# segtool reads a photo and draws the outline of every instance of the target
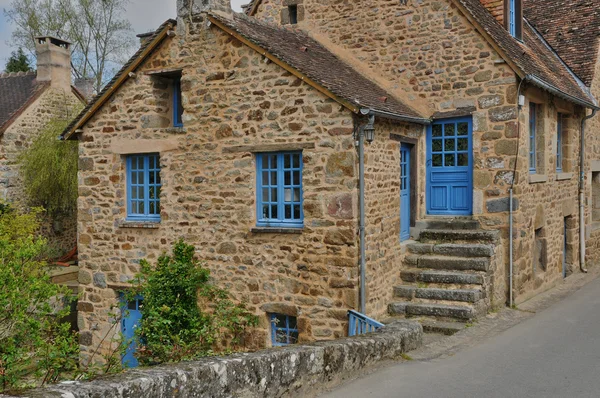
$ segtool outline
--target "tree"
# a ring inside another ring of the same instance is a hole
[[[77,176],[78,168],[78,146],[76,141],[61,141],[57,138],[67,126],[70,120],[57,118],[50,121],[38,138],[33,141],[30,147],[20,155],[20,171],[24,181],[25,190],[31,205],[43,207],[51,217],[61,214],[73,214],[77,206],[78,188]],[[73,115],[77,114],[76,110],[69,113]]]
[[[56,381],[66,372],[70,373],[76,371],[78,362],[78,348],[77,335],[70,331],[69,324],[60,320],[69,312],[69,301],[73,299],[69,288],[52,283],[45,267],[46,241],[38,235],[40,209],[35,209],[25,214],[16,212],[5,206],[0,206],[0,279],[2,286],[0,290],[0,393],[16,388],[30,386],[33,381],[37,380],[36,384],[43,384]],[[33,379],[32,374],[38,377]]]
[[[35,57],[35,37],[49,35],[71,41],[73,45],[72,62],[75,78],[93,78],[97,92],[109,80],[130,55],[136,43],[131,32],[130,22],[122,17],[130,0],[12,0],[9,9],[4,11],[8,19],[16,25],[12,38],[15,45],[25,48]]]
[[[23,51],[22,47],[19,47],[17,51],[13,51],[6,65],[5,72],[9,73],[14,72],[28,72],[32,71],[29,61],[27,57]]]

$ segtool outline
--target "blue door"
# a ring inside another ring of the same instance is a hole
[[[472,144],[472,117],[448,119],[436,121],[428,127],[427,138],[428,142],[427,151],[427,213],[433,215],[472,215],[473,190],[472,173],[473,167]]]
[[[122,364],[126,367],[138,367],[138,362],[134,355],[137,343],[133,340],[135,336],[135,329],[137,328],[142,317],[141,309],[143,304],[143,301],[141,297],[136,297],[134,300],[122,303],[122,311],[123,315],[122,320],[122,333],[124,338],[130,342],[128,347],[122,359]]]
[[[410,184],[410,148],[407,144],[402,144],[400,153],[401,157],[400,166],[401,170],[400,183],[400,240],[403,241],[410,239],[411,212],[410,193],[411,189]]]

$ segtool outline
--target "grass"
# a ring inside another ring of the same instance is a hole
[[[402,358],[403,359],[407,361],[412,361],[413,359],[412,357],[405,353],[401,353],[400,355]]]

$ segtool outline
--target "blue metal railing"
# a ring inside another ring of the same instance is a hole
[[[349,309],[348,313],[349,321],[349,325],[348,334],[350,337],[354,336],[368,333],[373,332],[379,329],[385,325],[360,313]]]

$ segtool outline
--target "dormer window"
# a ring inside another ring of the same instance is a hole
[[[304,11],[303,0],[286,0],[285,3],[286,7],[281,9],[281,25],[294,25],[300,23],[304,18]]]
[[[506,0],[506,25],[508,30],[511,35],[519,40],[522,40],[522,28],[523,24],[522,7],[522,0]]]
[[[290,5],[289,7],[288,5],[289,18],[290,24],[297,24],[298,20],[297,5]]]

